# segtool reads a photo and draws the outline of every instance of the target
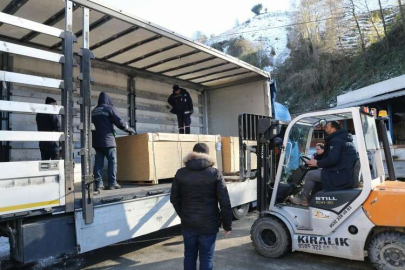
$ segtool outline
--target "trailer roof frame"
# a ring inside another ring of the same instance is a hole
[[[103,34],[89,46],[99,61],[113,64],[138,71],[146,71],[151,75],[156,74],[158,78],[162,76],[170,78],[182,86],[191,88],[200,91],[205,88],[217,87],[237,82],[241,79],[270,80],[270,74],[245,62],[158,25],[113,7],[107,5],[97,0],[71,0],[75,5],[73,11],[77,16],[79,7],[87,8],[93,11],[93,19],[90,23],[90,37],[94,31],[99,32],[102,25]],[[64,19],[63,5],[58,9],[59,2],[50,2],[53,8],[45,9],[38,6],[37,10],[31,1],[24,1],[8,0],[10,1],[1,7],[3,12],[12,12],[14,16],[23,18],[28,8],[34,14],[30,20],[51,28],[61,28],[61,23]],[[18,30],[18,34],[9,38],[25,44],[39,46],[52,51],[61,50],[62,42],[43,38],[43,34],[32,31],[28,32]],[[79,21],[73,31],[78,39],[84,33]],[[225,70],[217,69],[220,65],[230,65]],[[5,36],[1,32],[2,25],[0,25],[0,37]],[[200,79],[205,77],[210,77],[209,81]],[[228,70],[227,76],[222,76]],[[184,79],[180,77],[187,75]]]

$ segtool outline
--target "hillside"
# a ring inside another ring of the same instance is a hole
[[[256,46],[260,46],[263,51],[271,56],[273,64],[277,65],[281,64],[289,57],[290,51],[287,47],[288,39],[288,32],[291,28],[283,26],[291,24],[291,18],[292,14],[288,12],[268,12],[255,16],[235,27],[217,36],[213,37],[209,40],[209,45],[228,40],[232,38],[237,38],[241,37],[251,42]],[[270,55],[273,50],[274,55]],[[273,68],[269,67],[270,71]]]
[[[270,12],[257,15],[225,32],[208,40],[208,45],[237,57],[253,65],[271,72],[273,79],[277,80],[278,90],[277,101],[287,106],[291,113],[297,113],[333,107],[336,103],[337,95],[385,80],[405,73],[405,29],[402,25],[398,0],[353,0],[313,1],[296,0],[294,12]]]
[[[299,113],[309,111],[329,108],[335,106],[336,102],[336,97],[341,94],[354,90],[391,78],[405,74],[405,31],[402,25],[398,21],[390,30],[386,39],[374,43],[365,50],[364,54],[358,54],[352,57],[337,53],[333,54],[325,52],[316,56],[312,55],[302,54],[302,49],[305,44],[292,51],[291,56],[284,64],[278,67],[273,73],[273,77],[278,83],[279,89],[277,100],[288,107],[291,113]],[[389,48],[386,46],[388,40]]]

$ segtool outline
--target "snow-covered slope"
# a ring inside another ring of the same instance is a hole
[[[254,17],[239,25],[221,34],[210,39],[210,44],[227,40],[234,38],[241,37],[252,42],[255,45],[262,48],[266,54],[273,57],[274,66],[281,63],[289,56],[290,51],[287,47],[288,38],[287,38],[289,26],[291,23],[290,16],[292,15],[288,12],[269,12]],[[274,56],[271,55],[272,49],[275,54]]]

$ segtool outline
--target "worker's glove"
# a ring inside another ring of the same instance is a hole
[[[185,111],[184,113],[185,115],[190,114],[190,116],[193,112],[193,110],[189,110],[191,111]]]
[[[133,128],[129,127],[128,127],[126,131],[126,133],[127,131],[129,135],[136,135],[136,132]]]

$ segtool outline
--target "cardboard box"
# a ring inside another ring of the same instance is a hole
[[[236,173],[240,171],[240,166],[239,161],[240,163],[239,142],[239,137],[223,137],[221,141],[222,141],[222,152],[223,172],[226,174],[231,174]],[[251,153],[251,166],[252,170],[257,168],[257,157],[255,153]],[[248,145],[252,145],[256,146],[258,142],[254,141],[244,141]]]
[[[195,144],[199,142],[204,142],[210,147],[210,154],[214,161],[217,162],[216,147],[221,136],[215,135],[198,135],[196,134],[184,135],[168,133],[146,133],[140,135],[120,137],[116,139],[117,143],[117,156],[118,164],[117,181],[144,182],[149,182],[153,184],[157,184],[159,179],[173,178],[178,169],[184,166],[182,161],[185,156],[192,151]]]

